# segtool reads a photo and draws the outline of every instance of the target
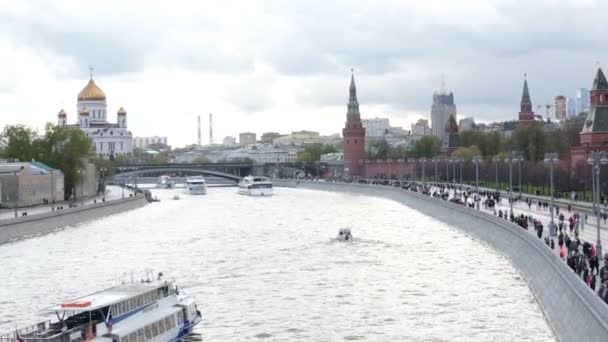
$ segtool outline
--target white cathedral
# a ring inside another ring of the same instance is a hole
[[[117,124],[107,122],[107,110],[106,95],[95,83],[91,75],[89,82],[78,94],[77,102],[78,122],[72,125],[67,125],[67,114],[62,108],[58,115],[58,125],[64,127],[70,127],[79,128],[84,132],[86,136],[92,139],[94,151],[100,158],[111,159],[120,155],[130,155],[133,151],[132,138],[132,134],[127,128],[127,114],[125,110],[122,106],[117,112]]]

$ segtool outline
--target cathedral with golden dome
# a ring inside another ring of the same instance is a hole
[[[92,139],[95,152],[99,157],[107,159],[113,159],[118,156],[123,155],[129,155],[133,152],[132,134],[127,128],[127,111],[121,106],[117,113],[117,123],[109,123],[107,120],[107,110],[106,95],[95,82],[91,73],[91,77],[87,84],[79,93],[77,99],[77,107],[78,119],[76,124],[67,125],[67,114],[62,108],[58,115],[58,125],[64,127],[69,127],[80,128],[88,137]]]

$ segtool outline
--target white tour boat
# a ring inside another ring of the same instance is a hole
[[[186,180],[186,192],[192,195],[205,195],[207,190],[206,182],[203,176],[194,176],[192,177],[188,177]]]
[[[195,340],[198,334],[193,333],[193,328],[202,321],[202,316],[193,299],[185,294],[170,282],[160,280],[160,273],[159,280],[126,283],[73,300],[67,301],[48,309],[49,313],[55,313],[58,320],[54,322],[44,321],[32,326],[19,329],[4,335],[0,335],[0,342],[80,342],[84,341],[111,342],[176,342],[184,339]]]
[[[157,188],[165,189],[169,189],[174,187],[174,183],[170,176],[166,175],[163,175],[159,177],[157,181]]]
[[[267,177],[253,176],[246,176],[240,181],[238,185],[238,189],[239,193],[254,196],[273,196],[273,190],[272,183]]]

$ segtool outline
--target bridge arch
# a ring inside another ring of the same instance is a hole
[[[199,174],[203,175],[214,176],[226,179],[236,182],[240,181],[242,177],[222,172],[211,170],[197,168],[185,167],[151,167],[147,168],[143,168],[134,170],[128,170],[122,171],[119,169],[117,169],[117,173],[110,178],[115,180],[127,178],[138,175],[150,173],[168,173],[179,172]]]

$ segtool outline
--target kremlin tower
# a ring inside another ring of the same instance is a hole
[[[356,88],[354,78],[354,74],[351,74],[351,79],[349,91],[349,100],[347,106],[347,118],[343,132],[344,158],[344,172],[352,176],[361,176],[361,170],[362,166],[358,162],[365,159],[365,129],[362,125],[356,93]]]
[[[527,81],[524,74],[524,81],[522,99],[521,98],[519,117],[519,124],[518,122],[519,127],[526,127],[530,125],[534,122],[534,113],[532,110],[532,104],[530,98]]]
[[[595,151],[608,151],[608,82],[601,68],[598,68],[590,94],[590,108],[582,129],[580,136],[580,146],[571,149],[572,167],[576,167],[578,163],[585,163],[590,152]]]

